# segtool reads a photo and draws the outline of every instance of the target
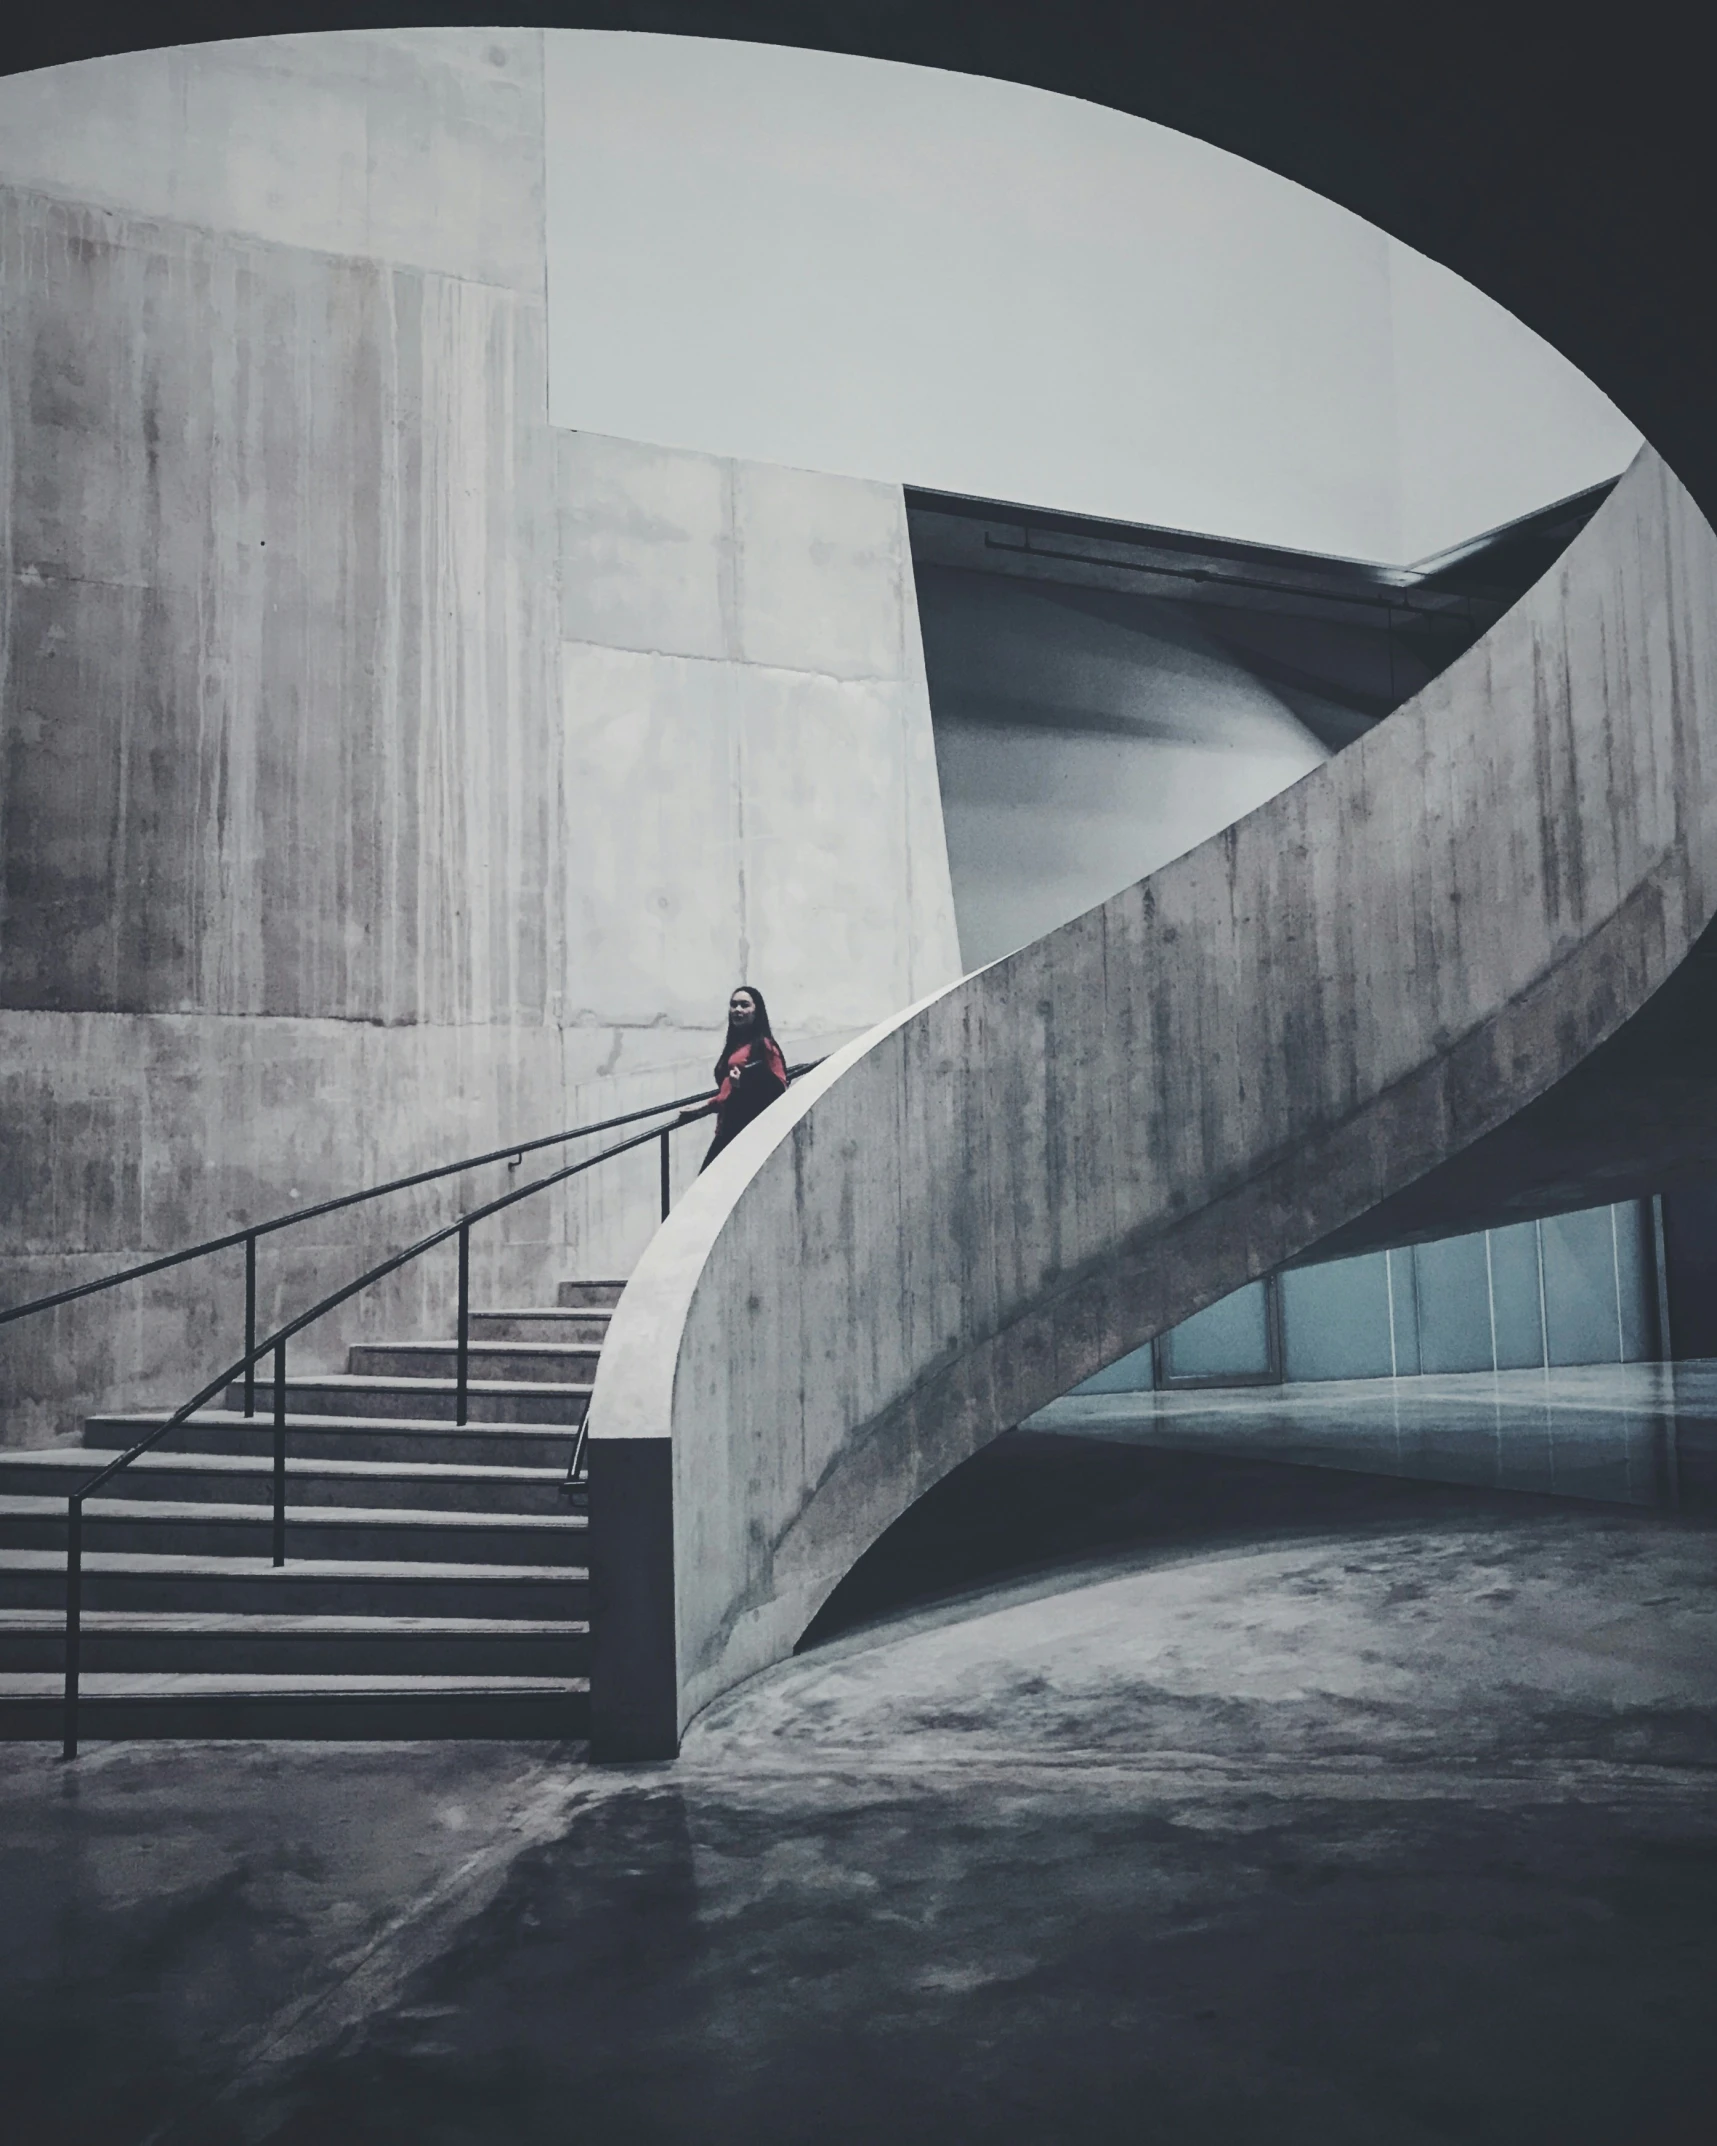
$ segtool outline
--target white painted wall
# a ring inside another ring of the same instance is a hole
[[[548,31],[545,103],[552,409],[557,423],[729,454],[1381,560],[1409,561],[1620,471],[1639,437],[1592,384],[1493,302],[1344,210],[1232,155],[1139,119],[1031,88],[848,56],[635,33]]]

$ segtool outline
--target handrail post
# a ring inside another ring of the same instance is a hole
[[[273,1564],[277,1568],[285,1566],[286,1555],[286,1345],[283,1340],[275,1345],[273,1356]]]
[[[246,1361],[243,1385],[243,1413],[248,1419],[255,1416],[255,1377],[254,1354],[256,1346],[256,1234],[253,1230],[245,1238],[245,1341]]]
[[[670,1186],[670,1128],[664,1127],[660,1135],[660,1183],[661,1217],[664,1221],[668,1218],[671,1203]]]
[[[81,1642],[81,1554],[82,1494],[74,1493],[68,1497],[67,1524],[66,1611],[64,1658],[63,1741],[62,1758],[68,1762],[78,1754],[79,1696]]]
[[[465,1426],[468,1414],[469,1287],[469,1225],[462,1223],[457,1237],[458,1255],[456,1369],[455,1425]]]

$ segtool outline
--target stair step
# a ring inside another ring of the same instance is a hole
[[[98,1672],[80,1680],[79,1732],[87,1740],[153,1737],[376,1739],[467,1737],[571,1739],[588,1733],[588,1687],[585,1680],[524,1677],[475,1680],[460,1677],[152,1675]],[[60,1678],[28,1672],[0,1675],[0,1739],[57,1741],[62,1729]]]
[[[87,1609],[269,1612],[291,1614],[514,1618],[559,1621],[587,1615],[588,1571],[583,1565],[547,1566],[421,1561],[293,1558],[289,1533],[287,1565],[275,1569],[266,1557],[213,1557],[96,1550],[83,1558],[83,1604]],[[41,1549],[0,1549],[0,1608],[63,1610],[65,1596],[64,1552]]]
[[[347,1372],[289,1376],[285,1383],[287,1411],[315,1414],[394,1418],[404,1415],[451,1422],[456,1408],[456,1383],[452,1377],[379,1376]],[[473,1375],[468,1386],[468,1416],[475,1424],[540,1423],[576,1426],[580,1422],[591,1391],[588,1383],[560,1383],[543,1380],[479,1379]],[[243,1408],[243,1388],[237,1382],[226,1389],[225,1406],[232,1411]],[[257,1387],[256,1406],[266,1416],[272,1406],[272,1387],[266,1382]]]
[[[577,1344],[555,1340],[472,1340],[468,1346],[468,1378],[472,1387],[509,1382],[588,1386],[595,1374],[600,1344]],[[457,1351],[455,1342],[407,1342],[354,1343],[349,1350],[348,1367],[351,1376],[397,1380],[456,1380]]]
[[[567,1510],[557,1515],[495,1514],[409,1508],[296,1506],[287,1504],[287,1557],[325,1560],[406,1558],[412,1562],[563,1565],[584,1562],[586,1519]],[[202,1557],[271,1555],[272,1508],[248,1504],[140,1499],[102,1493],[83,1503],[84,1550],[136,1551]],[[64,1550],[68,1511],[62,1498],[0,1493],[0,1548]]]
[[[471,1339],[498,1340],[552,1340],[601,1348],[613,1315],[609,1309],[554,1307],[484,1309],[470,1313]]]
[[[561,1308],[612,1309],[617,1305],[627,1284],[622,1280],[574,1280],[560,1283],[557,1290],[557,1306]]]
[[[565,1469],[331,1459],[305,1460],[289,1442],[289,1494],[293,1505],[410,1507],[477,1512],[558,1514],[567,1510],[559,1495]],[[272,1503],[272,1464],[268,1454],[184,1453],[172,1441],[144,1455],[115,1480],[107,1496],[230,1503]],[[98,1471],[109,1456],[87,1447],[0,1450],[0,1493],[62,1497]]]
[[[585,1620],[332,1616],[95,1610],[82,1615],[81,1662],[90,1671],[257,1674],[323,1674],[569,1677],[586,1673],[590,1631]],[[0,1609],[0,1671],[63,1672],[64,1611]]]
[[[457,1355],[452,1341],[357,1343],[344,1373],[302,1369],[286,1381],[287,1564],[272,1565],[272,1386],[259,1378],[250,1418],[237,1382],[84,1503],[80,1725],[81,1737],[582,1737],[588,1728],[587,1500],[564,1498],[565,1473],[621,1281],[562,1284],[555,1307],[491,1307],[472,1315],[465,1425],[455,1425]],[[0,1738],[59,1737],[64,1659],[66,1495],[168,1420],[164,1411],[126,1411],[92,1417],[82,1446],[0,1453]]]
[[[565,1469],[571,1458],[575,1427],[480,1423],[457,1427],[447,1420],[408,1415],[358,1416],[289,1409],[287,1420],[289,1458],[379,1461],[389,1464],[506,1465]],[[158,1451],[171,1454],[204,1453],[238,1456],[272,1455],[272,1420],[267,1411],[247,1419],[234,1407],[201,1411],[176,1428]],[[125,1450],[167,1420],[166,1411],[93,1416],[85,1425],[85,1447],[98,1453]]]

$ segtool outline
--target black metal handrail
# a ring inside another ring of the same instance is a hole
[[[84,1501],[157,1445],[242,1374],[245,1381],[246,1415],[252,1415],[255,1366],[272,1353],[273,1491],[272,1562],[277,1569],[286,1563],[286,1344],[323,1316],[439,1245],[457,1238],[457,1327],[455,1349],[455,1425],[467,1423],[469,1400],[469,1237],[474,1224],[654,1139],[661,1143],[661,1210],[664,1221],[670,1209],[670,1137],[675,1128],[708,1114],[716,1099],[711,1090],[578,1129],[585,1133],[611,1129],[672,1110],[682,1113],[668,1126],[654,1127],[507,1192],[463,1214],[345,1284],[259,1342],[254,1335],[254,1293],[247,1297],[246,1352],[164,1421],[68,1495],[63,1720],[63,1757],[70,1761],[77,1754],[81,1629],[82,1531]],[[578,1137],[576,1131],[496,1150],[493,1154],[404,1179],[257,1226],[256,1233],[366,1198]],[[218,1247],[215,1242],[37,1305],[18,1307],[11,1316],[149,1272]],[[567,1483],[575,1483],[588,1437],[588,1409],[575,1434]],[[789,1068],[790,1079],[815,1069],[821,1059]],[[239,1231],[217,1243],[230,1246],[253,1233]],[[247,1262],[247,1279],[253,1279],[253,1259]]]

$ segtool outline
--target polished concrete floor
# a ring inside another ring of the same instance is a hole
[[[593,1771],[575,1747],[101,1745],[68,1769],[34,1746],[0,1751],[0,2129],[11,2142],[460,2142],[774,2142],[1159,2141],[1165,2146],[1686,2146],[1710,2138],[1717,2090],[1717,1516],[1698,1497],[1613,1503],[1257,1457],[1265,1431],[1223,1396],[1228,1432],[1189,1452],[1120,1430],[1017,1433],[934,1492],[850,1579],[806,1651],[710,1710],[675,1768]],[[1715,1386],[1651,1375],[1611,1389],[1601,1408],[1661,1421],[1684,1460]]]
[[[1298,1385],[1067,1397],[1032,1419],[1033,1427],[1187,1450],[1220,1450],[1288,1461],[1635,1504],[1674,1504],[1717,1497],[1717,1362],[1635,1364]]]

